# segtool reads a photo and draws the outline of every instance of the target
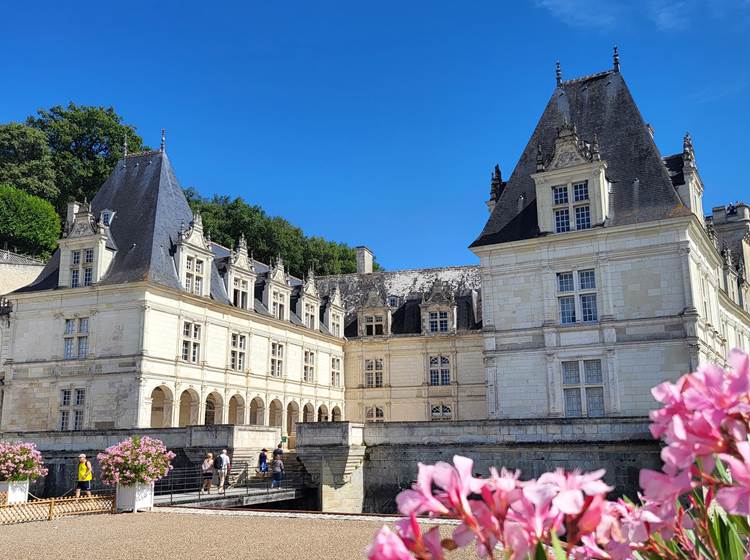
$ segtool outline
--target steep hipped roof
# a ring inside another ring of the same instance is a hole
[[[91,202],[92,213],[98,217],[104,209],[115,212],[110,224],[111,237],[116,240],[118,249],[107,273],[101,280],[99,284],[118,284],[148,280],[175,288],[181,288],[172,253],[172,249],[179,231],[192,221],[192,214],[165,152],[153,151],[127,157],[119,161],[109,177]],[[49,289],[57,287],[59,248],[36,282],[17,291],[22,292]]]
[[[558,128],[567,122],[576,126],[579,137],[590,143],[597,135],[601,157],[607,164],[607,176],[612,185],[608,225],[620,225],[657,220],[678,215],[689,215],[689,211],[681,202],[657,147],[620,73],[613,70],[561,83],[554,91],[502,194],[478,239],[472,243],[471,247],[514,241],[536,237],[539,233],[536,211],[536,198],[535,185],[531,175],[536,173],[537,147],[541,145],[543,156],[548,157],[553,153]],[[518,204],[523,194],[523,203]]]

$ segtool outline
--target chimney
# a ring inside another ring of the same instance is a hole
[[[366,246],[358,246],[356,248],[356,252],[357,274],[368,274],[373,272],[373,254]]]
[[[77,214],[80,209],[80,204],[75,201],[68,201],[67,205],[66,224],[69,225],[73,223],[75,219],[75,215]]]

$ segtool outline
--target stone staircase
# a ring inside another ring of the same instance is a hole
[[[272,453],[268,451],[269,463],[269,472],[265,477],[257,472],[259,450],[249,449],[235,449],[232,458],[232,468],[229,479],[231,485],[242,486],[248,482],[252,484],[264,481],[267,477],[270,481],[270,463],[272,459]],[[301,487],[310,484],[311,480],[310,476],[294,451],[285,451],[282,459],[284,463],[285,473],[284,486],[290,486]]]

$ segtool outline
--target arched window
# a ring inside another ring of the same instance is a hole
[[[442,404],[435,404],[431,406],[431,420],[452,420],[452,410],[450,406]]]
[[[384,412],[383,408],[379,407],[367,407],[365,412],[366,412],[365,416],[367,422],[384,422]]]

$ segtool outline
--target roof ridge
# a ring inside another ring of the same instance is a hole
[[[582,76],[570,79],[571,80],[562,80],[561,85],[571,84],[597,78],[616,73],[618,73],[611,69],[609,70],[603,71]]]
[[[459,269],[479,268],[479,264],[475,264],[473,265],[452,265],[440,267],[416,268],[410,269],[388,270],[376,270],[371,273],[361,273],[357,272],[317,276],[316,279],[336,278],[348,276],[355,276],[363,274],[389,274],[413,272],[425,272],[446,270]]]

